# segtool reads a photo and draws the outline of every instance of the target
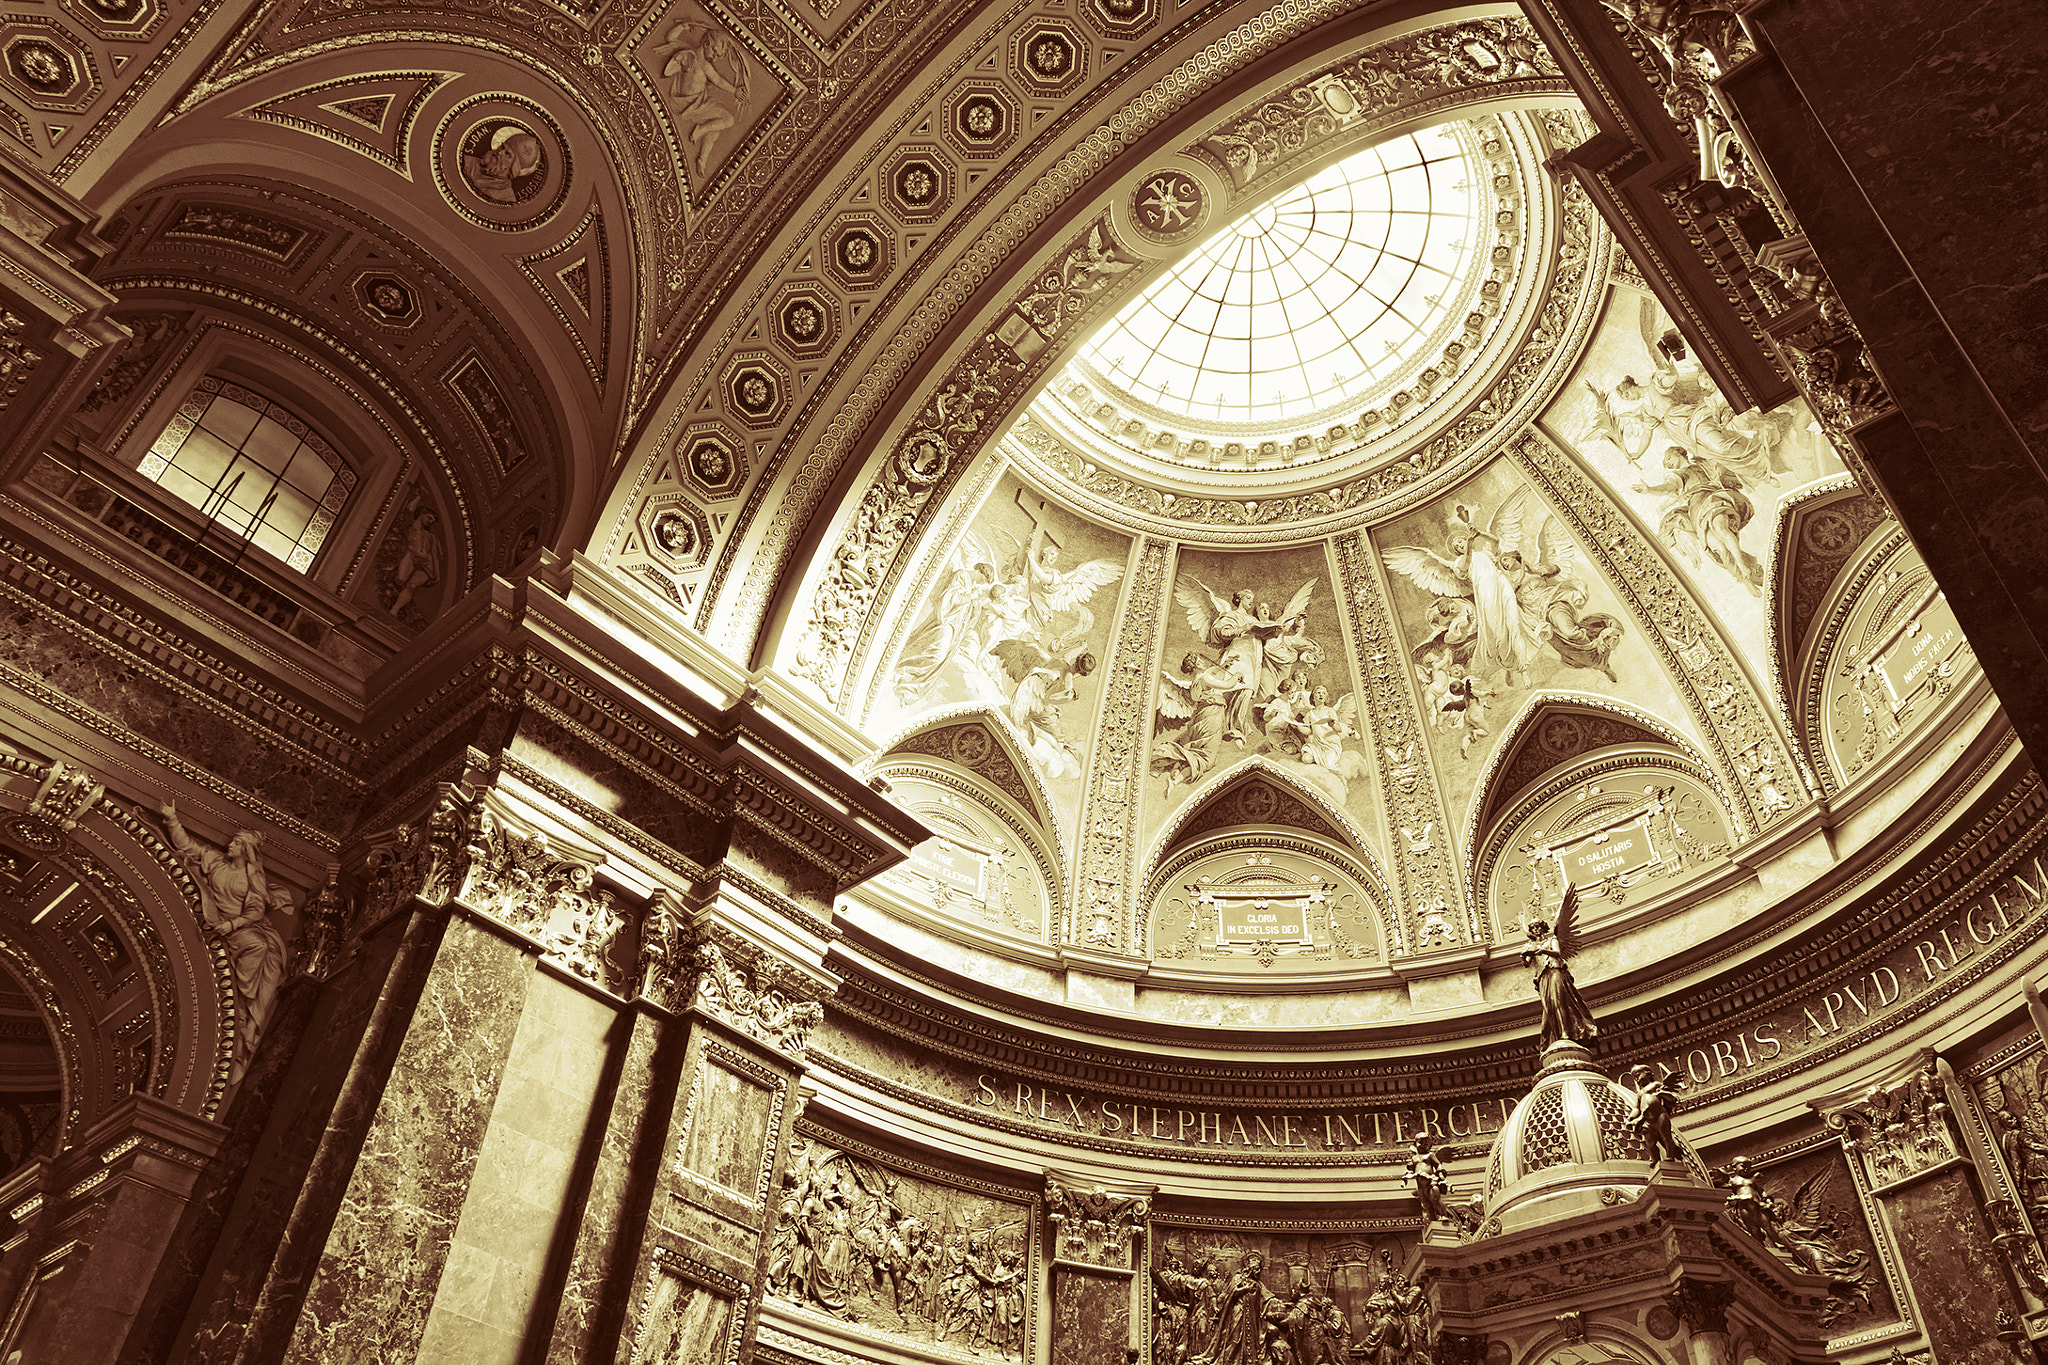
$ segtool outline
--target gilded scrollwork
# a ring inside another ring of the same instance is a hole
[[[806,979],[771,956],[763,955],[752,966],[751,974],[730,962],[720,945],[709,940],[698,942],[690,958],[695,977],[689,994],[695,1008],[791,1056],[803,1057],[812,1031],[824,1018],[823,1006],[810,996],[815,989]]]
[[[1139,799],[1144,775],[1144,735],[1151,684],[1151,665],[1158,648],[1161,606],[1167,581],[1167,546],[1148,538],[1137,549],[1104,701],[1104,721],[1098,729],[1081,819],[1080,884],[1065,940],[1122,951],[1132,942],[1136,898],[1133,893]]]
[[[1333,542],[1344,596],[1351,617],[1353,642],[1370,704],[1362,708],[1392,825],[1425,831],[1449,825],[1431,765],[1421,754],[1422,736],[1415,702],[1407,683],[1407,647],[1400,639],[1358,533],[1349,533]],[[1462,927],[1469,942],[1485,937],[1485,931],[1465,900],[1465,883],[1444,840],[1404,838],[1393,860],[1393,884],[1402,905],[1394,920],[1390,950],[1411,953],[1424,949],[1425,921],[1432,911]]]
[[[1844,1133],[1844,1149],[1861,1162],[1870,1187],[1884,1187],[1956,1158],[1960,1152],[1945,1088],[1935,1064],[1927,1064],[1898,1079],[1871,1085],[1847,1102],[1825,1111],[1826,1123]]]
[[[104,784],[87,772],[58,760],[49,766],[21,819],[12,823],[13,832],[31,847],[41,850],[53,849],[66,839],[77,824],[104,795]]]

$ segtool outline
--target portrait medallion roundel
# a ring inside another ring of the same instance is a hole
[[[448,203],[470,222],[493,230],[522,231],[541,225],[559,209],[570,187],[570,166],[565,140],[557,124],[539,104],[518,96],[497,92],[465,100],[447,115],[437,132],[434,165],[437,184]]]

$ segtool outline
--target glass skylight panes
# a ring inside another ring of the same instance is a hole
[[[1231,224],[1128,305],[1081,354],[1080,361],[1097,377],[1138,402],[1202,425],[1250,425],[1297,421],[1357,399],[1401,373],[1427,348],[1460,305],[1460,287],[1483,241],[1473,167],[1455,128],[1449,126],[1391,140],[1338,163]]]
[[[138,472],[302,573],[307,570],[356,478],[327,445],[286,409],[235,385],[211,377],[203,379],[166,427]]]

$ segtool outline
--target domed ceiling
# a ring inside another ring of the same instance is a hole
[[[857,897],[969,950],[956,964],[1043,998],[1075,951],[1144,986],[1100,1003],[1197,1021],[1222,992],[1313,1022],[1315,993],[1370,1021],[1379,989],[1456,976],[1449,993],[1383,991],[1389,1015],[1528,995],[1513,949],[1528,914],[1579,886],[1588,980],[1626,968],[1628,930],[1715,902],[1697,935],[1771,908],[1744,849],[1814,825],[1816,805],[1863,789],[1959,698],[1967,658],[1881,505],[1859,492],[1804,405],[1738,413],[1573,179],[1549,167],[1596,132],[1548,51],[1516,15],[1350,35],[1214,87],[1196,62],[1105,101],[980,189],[931,237],[931,151],[907,146],[848,178],[778,238],[797,274],[734,314],[731,347],[620,471],[597,560],[650,587],[707,640],[788,685],[937,837]],[[863,297],[834,319],[835,360],[788,373],[760,349],[818,314],[812,269]],[[970,108],[935,85],[907,126],[959,132]]]
[[[848,715],[890,752],[877,766],[939,835],[896,880],[904,911],[929,906],[993,941],[1076,942],[1151,960],[1148,986],[1234,991],[1315,974],[1334,981],[1407,957],[1512,943],[1530,911],[1554,908],[1567,880],[1593,896],[1579,926],[1596,935],[1703,895],[1707,872],[1845,773],[1796,737],[1782,605],[1799,548],[1785,539],[1800,506],[1857,496],[1806,407],[1735,413],[1583,199],[1541,171],[1542,158],[1585,132],[1574,110],[1457,118],[1354,150],[1226,218],[1216,214],[1084,340],[950,498],[916,573],[905,577],[847,703]],[[1839,557],[1807,564],[1805,579],[1883,547],[1882,512],[1831,530]]]

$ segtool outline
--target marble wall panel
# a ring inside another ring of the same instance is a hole
[[[645,1217],[654,1183],[653,1162],[641,1154],[658,1154],[673,1101],[675,1063],[669,1065],[664,1089],[661,1060],[672,1026],[650,1014],[636,1013],[610,1094],[608,1118],[592,1169],[546,1357],[546,1365],[575,1365],[595,1355],[597,1341],[616,1336],[623,1318],[625,1293],[618,1287],[632,1272],[637,1250],[627,1232]]]
[[[1130,1325],[1132,1282],[1130,1277],[1106,1275],[1058,1264],[1052,1275],[1051,1365],[1093,1365],[1121,1361],[1130,1342]]]
[[[591,1124],[614,1006],[537,969],[507,1057],[501,1083],[449,1250],[448,1259],[419,1347],[420,1358],[512,1365],[527,1339],[547,1326],[540,1292],[551,1249],[579,1214],[570,1204],[571,1188]]]
[[[336,1112],[336,1103],[352,1072],[365,1067],[381,1070],[388,1058],[362,1056],[359,1045],[376,1004],[386,991],[404,988],[390,976],[408,917],[394,915],[360,941],[356,955],[331,978],[306,1032],[318,1045],[299,1049],[245,1181],[237,1192],[216,1251],[200,1283],[182,1331],[190,1344],[182,1360],[191,1365],[208,1365],[235,1360],[270,1276],[303,1273],[279,1247],[288,1223],[301,1204],[331,1204],[341,1196],[340,1183],[307,1183],[330,1127],[349,1118]]]
[[[298,1317],[287,1357],[296,1360],[414,1359],[443,1275],[534,974],[527,952],[491,929],[458,918],[450,921],[396,1057]]]
[[[1966,1168],[1959,1164],[1879,1196],[1891,1221],[1932,1353],[1944,1365],[2008,1365],[2013,1353],[1995,1337],[1999,1308],[2017,1308]]]
[[[677,1157],[681,1166],[749,1200],[753,1200],[775,1109],[776,1091],[707,1056],[700,1061],[689,1106],[689,1126]]]
[[[708,1288],[693,1283],[665,1269],[656,1269],[641,1327],[630,1358],[633,1365],[725,1365],[727,1347],[732,1337],[733,1301]]]

